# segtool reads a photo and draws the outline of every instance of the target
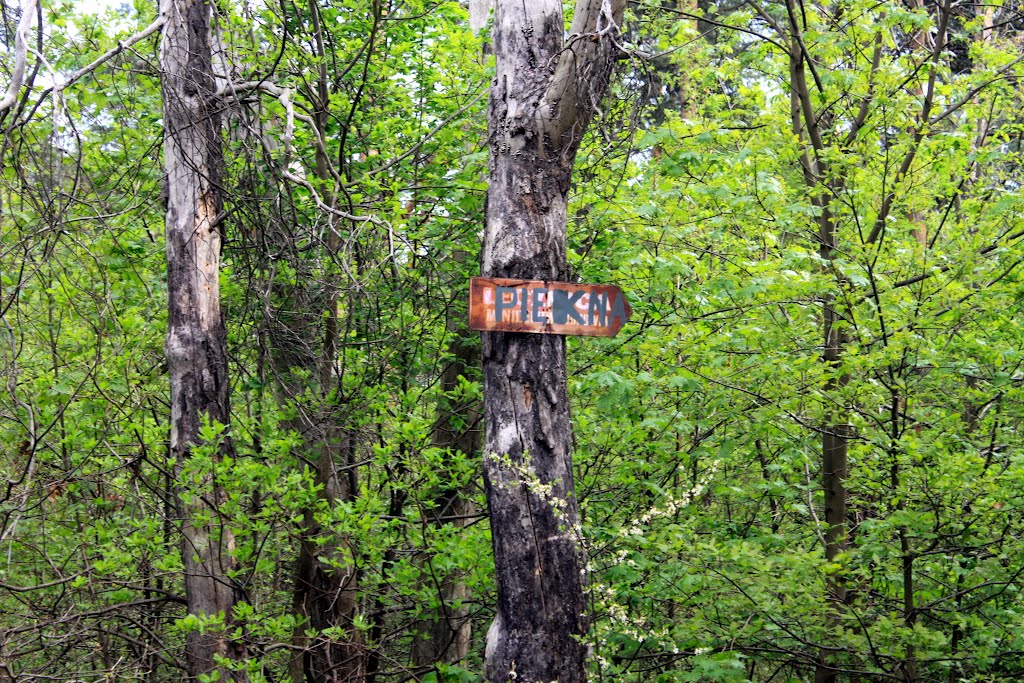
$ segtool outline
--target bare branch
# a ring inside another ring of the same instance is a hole
[[[124,40],[119,41],[117,46],[102,55],[89,64],[83,67],[72,74],[62,83],[44,92],[43,97],[51,90],[61,91],[98,68],[115,56],[126,50],[160,30],[164,26],[166,19],[162,13],[150,24],[140,32]]]
[[[559,55],[542,102],[541,110],[545,118],[545,127],[552,142],[559,140],[573,128],[582,129],[590,119],[580,120],[581,110],[593,110],[589,103],[581,103],[581,95],[584,88],[589,88],[602,93],[611,70],[597,65],[603,60],[610,60],[617,47],[616,40],[626,4],[626,0],[579,0],[576,6],[568,40]],[[610,35],[612,40],[600,39]],[[595,67],[601,71],[594,72]]]
[[[28,39],[35,21],[36,9],[36,0],[21,0],[21,15],[15,36],[14,54],[15,60],[11,75],[11,79],[4,97],[0,102],[0,115],[15,105],[24,78],[29,50]]]

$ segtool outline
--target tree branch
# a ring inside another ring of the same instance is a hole
[[[17,103],[17,97],[23,81],[27,65],[27,59],[29,50],[28,39],[35,20],[36,0],[21,0],[21,15],[15,35],[14,52],[15,61],[11,75],[11,79],[4,97],[0,102],[0,115],[2,115]]]
[[[541,115],[545,117],[544,128],[551,141],[557,145],[574,128],[582,130],[592,114],[596,102],[581,102],[582,88],[589,87],[595,95],[602,95],[611,73],[611,65],[626,0],[578,0],[570,30],[570,35],[558,58],[558,62],[541,102]]]
[[[906,154],[891,189],[885,196],[871,231],[866,240],[865,244],[874,244],[881,236],[896,196],[897,188],[910,170],[924,136],[932,122],[929,117],[933,103],[938,60],[946,43],[948,21],[951,11],[951,0],[945,0],[940,7],[940,16],[934,48],[930,60],[931,66],[918,126],[912,145]]]
[[[161,29],[167,20],[161,13],[154,21],[141,31],[127,39],[119,41],[117,46],[102,55],[89,64],[73,73],[62,83],[43,92],[44,97],[51,90],[63,90],[108,61],[113,57],[128,49]]]

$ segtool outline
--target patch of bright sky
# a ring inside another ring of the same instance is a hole
[[[117,10],[119,14],[125,15],[129,15],[134,11],[131,3],[125,0],[79,0],[76,4],[76,9],[80,14],[101,15],[105,14],[110,10]]]
[[[75,14],[85,16],[93,16],[102,17],[107,23],[106,27],[108,35],[132,30],[135,26],[135,20],[137,16],[133,0],[74,0]],[[68,23],[68,30],[73,38],[78,33],[73,20]]]
[[[131,0],[76,0],[75,5],[75,15],[103,17],[108,22],[106,26],[108,35],[131,30],[134,25],[135,9]],[[44,72],[39,75],[36,84],[42,87],[50,87],[64,82],[64,75],[51,72]],[[66,21],[61,30],[68,39],[75,40],[80,36],[80,31],[73,18]],[[44,26],[47,32],[54,30],[52,26]]]

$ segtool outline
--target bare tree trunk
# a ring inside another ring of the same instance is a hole
[[[585,680],[585,614],[583,565],[578,542],[578,517],[572,477],[570,412],[566,385],[565,340],[562,336],[487,332],[483,336],[485,427],[484,469],[498,587],[497,615],[487,635],[484,677],[490,681],[554,681],[573,683]],[[580,0],[566,41],[561,3],[556,0],[498,0],[496,7],[494,35],[496,66],[489,107],[490,178],[482,266],[484,276],[557,280],[566,279],[566,211],[574,158],[596,104],[606,90],[616,55],[614,41],[625,2],[618,0],[603,6],[600,0]]]
[[[166,240],[169,314],[166,348],[171,387],[171,425],[170,446],[176,469],[188,614],[224,619],[223,626],[211,625],[187,634],[186,655],[190,679],[216,670],[215,656],[239,661],[245,657],[244,644],[228,636],[235,606],[244,596],[232,577],[234,538],[217,510],[225,494],[213,471],[222,458],[234,455],[228,427],[230,414],[226,333],[220,307],[219,290],[221,189],[219,183],[222,159],[212,73],[210,43],[210,6],[203,0],[164,0],[160,9],[166,20],[160,51],[164,105],[167,188]],[[226,428],[212,444],[203,444],[200,434],[204,421]],[[199,445],[212,447],[209,462],[204,462],[194,450]],[[221,679],[242,680],[244,674],[220,670]]]

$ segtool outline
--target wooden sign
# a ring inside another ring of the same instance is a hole
[[[526,280],[474,277],[470,284],[470,328],[474,330],[611,337],[616,335],[631,315],[631,309],[622,292],[618,286]]]

